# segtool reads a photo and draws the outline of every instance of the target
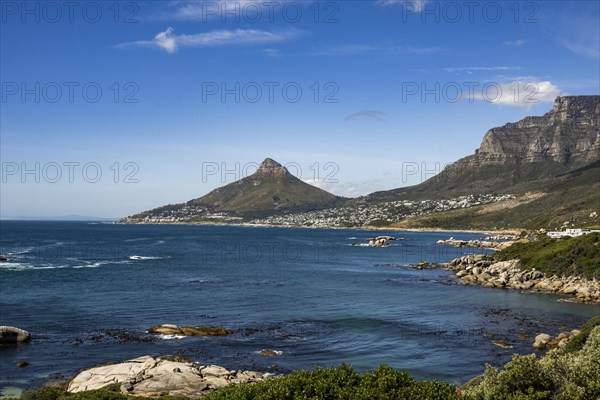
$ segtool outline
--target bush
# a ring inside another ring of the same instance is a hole
[[[536,400],[540,399],[559,400],[582,400],[599,398],[600,394],[600,325],[592,328],[588,338],[581,350],[570,352],[559,349],[555,349],[548,352],[545,357],[538,359],[534,354],[527,356],[513,355],[512,361],[506,364],[504,370],[500,371],[488,365],[482,377],[469,383],[463,387],[466,398],[476,400]]]
[[[588,338],[593,328],[600,325],[600,315],[592,318],[582,325],[580,334],[576,336],[570,340],[565,348],[565,352],[572,352],[577,351],[582,349]]]
[[[453,385],[444,382],[432,381],[417,382],[404,371],[398,371],[386,365],[382,365],[372,372],[367,372],[362,375],[356,373],[350,365],[343,364],[338,368],[323,369],[318,367],[311,371],[298,371],[282,377],[268,380],[252,385],[235,385],[217,391],[206,397],[207,400],[298,400],[303,399],[326,400],[330,399],[359,400],[393,400],[397,399],[416,400],[446,400],[459,399],[457,388]]]

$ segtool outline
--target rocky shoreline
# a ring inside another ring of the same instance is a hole
[[[528,270],[523,269],[519,260],[495,262],[488,260],[484,254],[458,257],[443,267],[456,272],[455,276],[467,285],[481,285],[488,288],[508,288],[522,290],[528,290],[569,296],[565,301],[593,304],[600,304],[600,282],[594,279],[590,280],[585,278],[573,276],[546,276],[540,271],[534,269]]]
[[[435,244],[442,245],[450,245],[456,247],[464,247],[487,248],[496,249],[500,250],[508,247],[512,245],[515,241],[509,241],[501,242],[481,240],[459,240],[452,238],[445,240],[438,240]]]

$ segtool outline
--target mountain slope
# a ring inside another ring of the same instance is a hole
[[[530,186],[543,185],[560,175],[592,163],[600,158],[600,96],[568,96],[557,98],[551,111],[540,117],[527,117],[520,121],[489,130],[485,135],[479,149],[472,155],[463,158],[449,165],[439,174],[420,184],[415,186],[373,193],[362,200],[370,203],[412,198],[433,198],[482,193],[524,193],[530,190]]]
[[[298,212],[323,209],[342,204],[348,199],[339,197],[306,183],[294,176],[282,165],[267,157],[261,164],[255,173],[250,176],[216,189],[202,197],[181,204],[169,205],[147,211],[125,218],[121,222],[186,222],[217,221],[230,222],[234,220],[254,218],[285,213]]]
[[[308,184],[294,176],[282,165],[267,157],[254,174],[220,188],[214,190],[201,198],[190,201],[187,205],[204,206],[215,212],[224,212],[247,216],[256,216],[269,215],[280,212],[292,212],[328,208],[340,203],[343,199],[316,187]]]

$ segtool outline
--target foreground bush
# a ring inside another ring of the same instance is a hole
[[[386,365],[381,365],[377,370],[361,375],[354,371],[351,366],[343,364],[338,368],[323,369],[318,367],[311,371],[298,371],[282,377],[265,381],[252,385],[237,385],[222,389],[208,396],[206,400],[297,400],[303,399],[376,400],[391,400],[395,399],[418,400],[446,400],[459,399],[458,389],[451,384],[435,381],[429,381],[417,382],[405,372],[396,370]]]
[[[587,400],[600,398],[600,326],[595,326],[580,350],[569,352],[565,350],[556,349],[548,352],[545,357],[538,359],[534,354],[525,356],[513,355],[512,361],[506,364],[504,370],[500,371],[488,365],[484,375],[464,386],[465,398],[477,400],[539,400],[544,399],[555,400]]]
[[[100,389],[76,393],[68,393],[64,388],[50,387],[43,387],[39,389],[29,391],[25,391],[21,397],[21,400],[139,400],[143,398],[124,395],[120,393],[120,384],[117,383]],[[183,397],[163,396],[154,400],[187,400]]]

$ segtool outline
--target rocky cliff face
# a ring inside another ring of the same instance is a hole
[[[459,160],[449,166],[437,176],[419,186],[419,191],[461,190],[470,193],[497,191],[505,191],[516,185],[555,177],[591,163],[600,159],[600,96],[566,96],[557,98],[551,111],[540,117],[527,117],[520,121],[491,129],[486,133],[479,149],[472,155]]]
[[[551,111],[540,117],[528,117],[516,123],[509,123],[501,127],[492,129],[487,132],[478,151],[472,161],[476,162],[517,160],[523,162],[553,161],[564,165],[583,164],[591,162],[598,158],[600,153],[600,96],[566,96],[557,98]]]
[[[258,180],[271,179],[275,178],[282,177],[286,178],[291,176],[286,167],[283,166],[274,160],[270,158],[266,158],[260,165],[255,173],[250,176],[249,179],[254,180]]]
[[[444,198],[471,194],[504,193],[516,194],[531,191],[545,192],[556,177],[587,168],[600,158],[600,96],[565,96],[556,98],[553,109],[544,115],[527,117],[517,122],[491,129],[486,133],[478,150],[472,155],[463,158],[449,165],[438,175],[420,184],[415,186],[374,193],[365,197],[366,202],[379,202],[413,198]]]

